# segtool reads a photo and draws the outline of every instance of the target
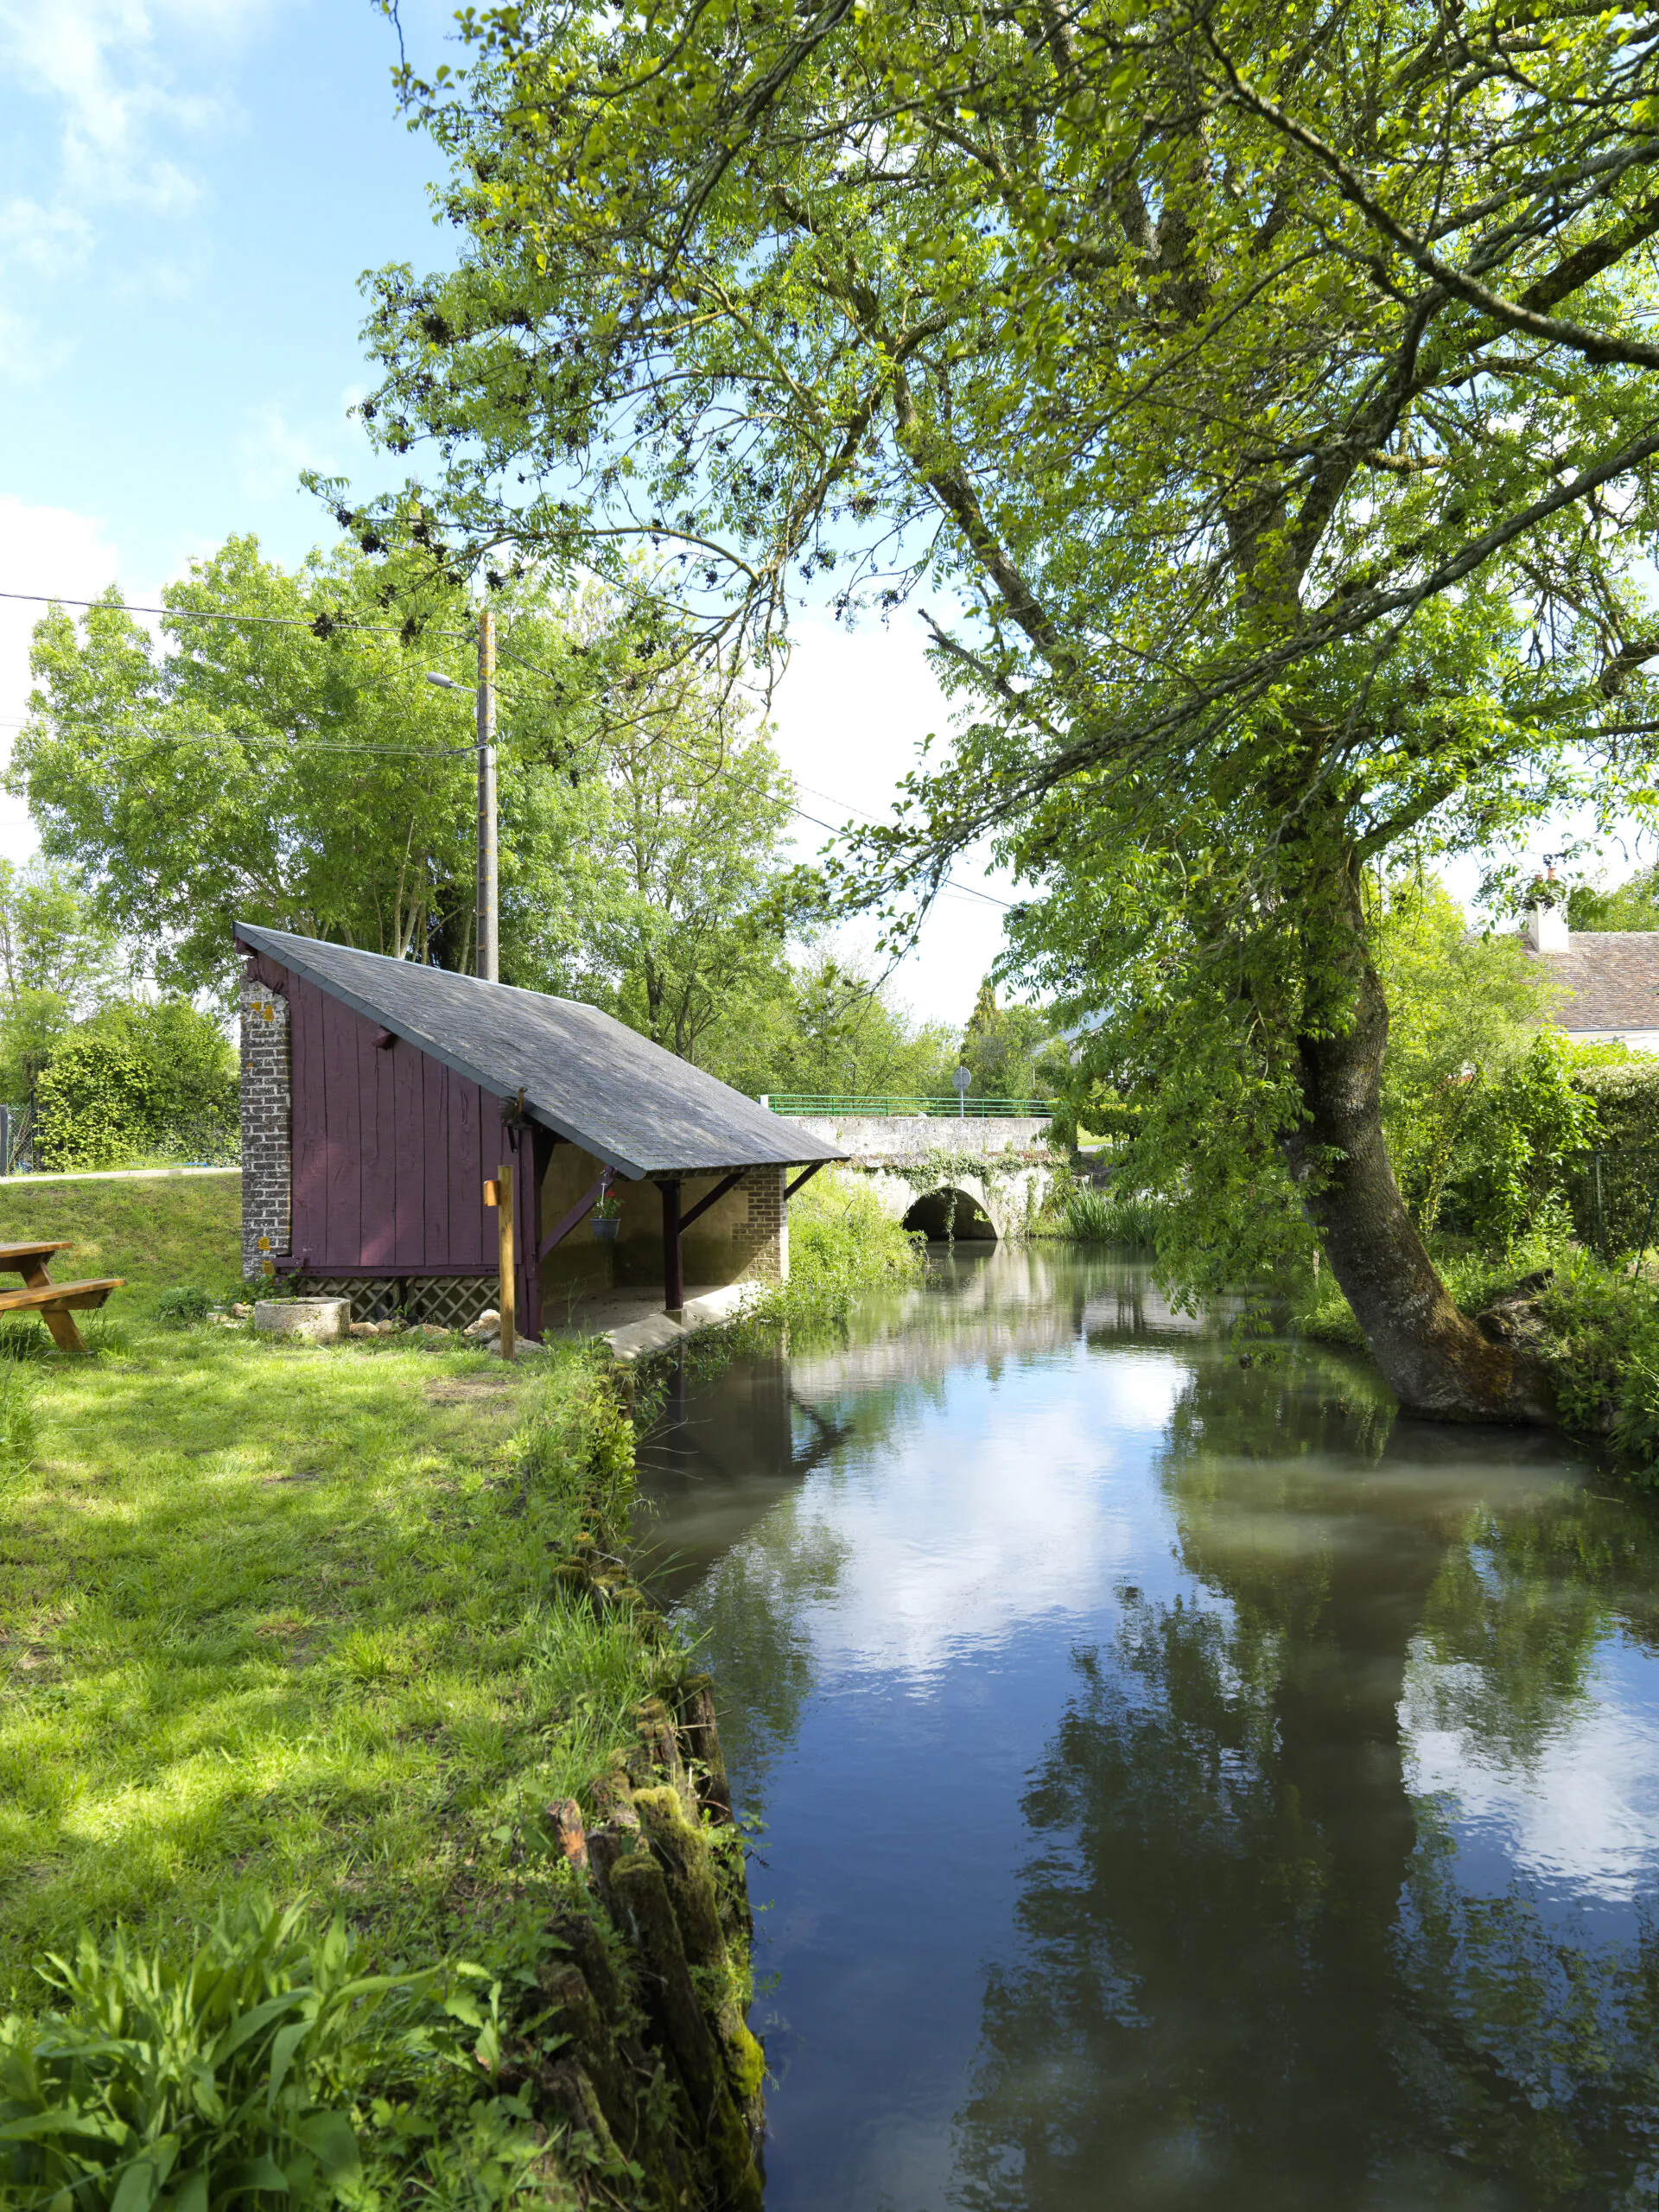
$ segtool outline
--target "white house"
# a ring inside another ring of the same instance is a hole
[[[1521,937],[1528,952],[1546,963],[1566,988],[1553,1010],[1555,1021],[1568,1035],[1586,1040],[1619,1039],[1634,1048],[1659,1053],[1659,931],[1570,931],[1563,905],[1533,904],[1527,911]]]

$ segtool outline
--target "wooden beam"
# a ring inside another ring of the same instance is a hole
[[[664,1281],[664,1311],[677,1319],[683,1312],[684,1302],[683,1268],[680,1209],[681,1185],[677,1179],[659,1182],[663,1205]]]
[[[502,1359],[512,1361],[515,1349],[515,1307],[513,1166],[511,1160],[502,1162],[498,1172],[499,1274],[499,1348]]]
[[[807,1166],[797,1178],[786,1185],[785,1192],[785,1202],[802,1188],[804,1185],[819,1172],[822,1167],[831,1163],[818,1161]]]
[[[741,1167],[731,1172],[694,1206],[681,1217],[680,1225],[682,1232],[697,1220],[700,1216],[729,1192],[747,1171]]]
[[[606,1179],[601,1176],[542,1240],[537,1251],[538,1261],[543,1260],[573,1230],[586,1218],[602,1194]]]

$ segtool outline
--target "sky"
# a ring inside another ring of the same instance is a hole
[[[373,380],[359,343],[361,272],[392,260],[429,268],[450,253],[424,195],[438,168],[428,143],[407,131],[391,98],[397,36],[372,0],[0,0],[0,593],[91,597],[113,581],[141,604],[234,531],[254,531],[269,554],[290,563],[334,532],[331,519],[296,480],[305,467],[342,474],[366,491],[390,480],[347,410]],[[832,823],[882,812],[921,739],[948,723],[912,623],[844,631],[808,617],[773,705],[780,753],[799,782],[801,810]],[[1009,884],[962,865],[894,986],[923,1018],[961,1024],[998,949]],[[41,607],[0,596],[0,753],[9,747],[27,702],[29,633]],[[399,11],[410,60],[425,70],[442,57],[453,5],[404,0]],[[0,797],[0,855],[22,859],[36,842],[23,807]],[[822,845],[825,831],[800,819],[801,849]]]

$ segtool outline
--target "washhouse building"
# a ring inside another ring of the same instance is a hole
[[[787,1198],[820,1166],[847,1157],[836,1145],[769,1111],[594,1007],[245,923],[235,938],[246,959],[241,1006],[244,1274],[280,1277],[307,1295],[348,1296],[364,1318],[395,1307],[413,1318],[461,1327],[499,1300],[499,1219],[490,1200],[504,1164],[512,1167],[515,1298],[519,1334],[539,1338],[543,1321],[581,1296],[624,1286],[661,1286],[665,1310],[678,1312],[688,1293],[750,1278],[787,1279]]]

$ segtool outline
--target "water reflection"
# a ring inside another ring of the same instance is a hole
[[[1594,1494],[1593,1471],[1549,1440],[1400,1423],[1358,1364],[1305,1353],[1243,1365],[1226,1338],[1162,1307],[1135,1268],[1012,1250],[871,1311],[853,1344],[728,1373],[687,1398],[657,1487],[663,1539],[682,1546],[684,1614],[708,1636],[745,1802],[765,1818],[765,1963],[776,1972],[772,2212],[810,2206],[1186,2209],[1625,2206],[1652,2202],[1659,2109],[1652,2077],[1659,1958],[1647,1911],[1658,1878],[1658,1549],[1648,1513]]]

